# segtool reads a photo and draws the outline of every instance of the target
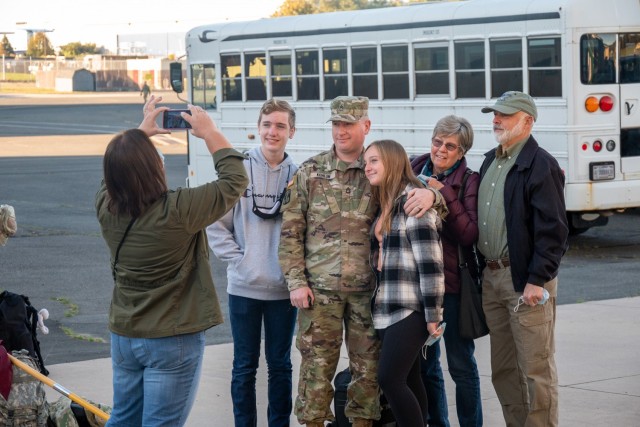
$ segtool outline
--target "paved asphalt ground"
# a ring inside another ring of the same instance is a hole
[[[16,96],[0,93],[0,202],[16,207],[19,231],[0,251],[0,288],[28,295],[36,308],[48,307],[52,317],[46,322],[52,333],[39,336],[47,365],[54,368],[52,377],[75,392],[77,388],[104,404],[109,402],[110,375],[107,315],[112,285],[107,250],[101,239],[93,208],[93,199],[101,177],[101,156],[111,136],[119,130],[136,126],[141,116],[141,100],[136,93],[117,94]],[[561,415],[562,425],[640,425],[640,417],[637,387],[638,370],[637,317],[627,313],[638,312],[638,298],[624,299],[640,296],[640,282],[637,278],[640,253],[640,211],[636,209],[611,217],[610,224],[570,238],[570,248],[561,266],[558,302],[567,307],[559,307],[558,343],[561,374],[561,404],[570,408],[569,417]],[[196,426],[212,419],[229,420],[228,385],[231,335],[227,323],[207,331],[207,341],[208,345],[201,387],[208,397],[204,401],[198,400],[189,424]],[[185,138],[184,133],[156,139],[156,145],[165,153],[168,181],[172,188],[184,185],[187,164]],[[483,384],[483,399],[487,400],[485,425],[499,425],[500,416],[488,377],[487,339],[478,340],[478,354]],[[221,304],[227,318],[225,267],[212,256],[211,262]],[[259,379],[259,405],[264,405],[265,388],[264,379]],[[177,107],[180,101],[171,94],[165,94],[171,105]],[[625,338],[626,328],[634,338],[630,343]]]

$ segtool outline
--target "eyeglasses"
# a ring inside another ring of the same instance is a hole
[[[443,140],[437,138],[433,138],[432,141],[432,145],[437,148],[441,148],[444,143],[446,150],[451,152],[455,151],[460,148],[460,146],[452,143],[447,143],[445,144]]]
[[[251,186],[252,199],[253,203],[252,210],[253,214],[263,219],[272,219],[277,217],[281,214],[280,210],[284,196],[286,192],[287,188],[285,183],[285,187],[278,197],[276,201],[272,207],[267,207],[261,206],[256,203],[255,193],[253,185],[254,179],[253,181],[252,162],[250,157]],[[288,183],[290,178],[291,166],[289,165],[287,178],[286,183]]]

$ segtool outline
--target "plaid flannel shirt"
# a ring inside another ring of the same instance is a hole
[[[441,220],[436,211],[432,208],[420,218],[408,217],[403,208],[408,193],[414,187],[408,185],[400,196],[395,200],[390,231],[383,236],[382,266],[374,295],[373,316],[375,329],[383,329],[407,317],[412,311],[423,312],[427,322],[442,322],[442,305],[444,293],[444,269],[442,248],[439,233],[441,226]],[[374,271],[378,271],[379,245],[374,232],[379,216],[374,222],[371,229],[371,242],[370,263]]]

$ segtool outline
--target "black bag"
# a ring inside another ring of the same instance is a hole
[[[351,380],[351,374],[348,367],[337,374],[334,380],[335,391],[334,396],[334,412],[337,419],[332,423],[328,425],[331,427],[351,427],[351,424],[345,415],[344,412],[347,400],[347,388]],[[382,394],[380,399],[381,413],[381,419],[373,422],[373,427],[396,427],[395,418],[391,410],[390,406]]]
[[[481,286],[478,279],[474,279],[469,270],[469,264],[461,247],[458,245],[460,288],[460,304],[458,321],[459,325],[459,336],[466,339],[475,339],[487,335],[489,332],[482,306],[482,295]],[[462,202],[467,179],[472,172],[467,170],[463,179],[461,187],[457,198]]]
[[[466,264],[461,262],[459,269],[460,281],[461,288],[460,291],[460,303],[458,323],[459,323],[459,336],[466,339],[475,339],[487,335],[489,332],[482,306],[482,300],[481,289],[471,275]]]
[[[39,342],[37,338],[37,332],[38,312],[31,304],[28,297],[7,291],[0,293],[0,341],[2,341],[8,353],[25,349],[27,350],[30,356],[37,360],[38,370],[45,375],[50,374],[45,367],[43,359],[41,355]]]

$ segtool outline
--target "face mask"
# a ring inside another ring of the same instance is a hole
[[[428,358],[427,357],[426,353],[427,349],[427,347],[432,345],[440,340],[444,334],[444,331],[446,327],[446,322],[442,322],[437,329],[438,330],[436,331],[441,330],[442,332],[439,336],[435,337],[433,335],[429,335],[422,349],[422,354],[424,359]]]
[[[257,205],[255,196],[255,192],[253,188],[253,176],[251,159],[250,159],[251,187],[252,199],[253,203],[252,210],[253,214],[261,218],[266,220],[275,218],[281,215],[280,209],[282,204],[283,199],[287,189],[286,185],[282,192],[277,199],[275,203],[272,207],[265,207]],[[291,166],[289,166],[286,183],[288,183],[290,178]]]
[[[544,305],[546,303],[549,298],[549,292],[545,289],[543,289],[543,298],[536,304],[540,305]],[[524,301],[523,296],[519,296],[518,302],[515,308],[514,307],[514,312],[517,312],[520,306],[524,305]]]

